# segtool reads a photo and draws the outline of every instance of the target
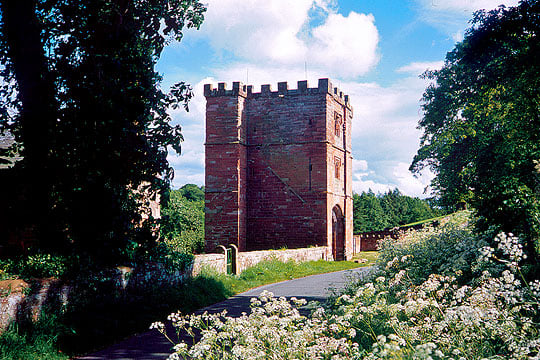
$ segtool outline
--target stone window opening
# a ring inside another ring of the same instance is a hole
[[[335,170],[335,177],[336,179],[340,179],[341,178],[340,173],[341,175],[341,159],[337,157],[336,156],[334,160]]]
[[[341,114],[340,114],[337,112],[335,112],[334,115],[334,128],[335,136],[341,136],[341,130],[343,123]]]
[[[311,158],[309,158],[308,166],[308,170],[309,178],[308,176],[309,187],[309,191],[313,190],[312,189],[312,170],[313,170]]]

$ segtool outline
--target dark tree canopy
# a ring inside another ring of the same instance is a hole
[[[490,228],[520,234],[528,239],[529,248],[540,233],[540,166],[540,2],[536,0],[523,1],[516,7],[477,12],[465,37],[447,56],[443,69],[424,74],[434,82],[426,89],[423,99],[424,116],[419,125],[424,132],[419,149],[410,169],[417,172],[428,166],[436,175],[433,184],[445,207],[450,208],[461,202],[467,202],[475,208],[481,218],[480,229]]]
[[[130,242],[145,244],[153,241],[148,227],[143,225],[139,206],[148,199],[141,195],[168,187],[173,173],[166,159],[168,146],[180,152],[180,126],[171,126],[167,108],[186,105],[192,95],[190,87],[184,83],[175,84],[167,95],[159,87],[161,79],[154,69],[164,47],[170,41],[180,41],[184,28],[198,28],[203,20],[204,6],[196,0],[106,0],[84,1],[60,0],[1,0],[0,5],[0,75],[2,79],[0,91],[0,132],[8,132],[14,135],[23,158],[14,168],[3,172],[3,179],[10,178],[20,185],[10,189],[2,182],[2,192],[11,193],[4,217],[15,232],[23,228],[32,227],[41,247],[67,251],[76,248],[85,252],[102,252],[104,257],[117,257]]]

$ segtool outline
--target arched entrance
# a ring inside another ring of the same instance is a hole
[[[345,260],[345,226],[344,217],[341,208],[337,204],[332,211],[332,253],[334,260],[338,261]]]

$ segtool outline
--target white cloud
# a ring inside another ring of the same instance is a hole
[[[410,196],[424,198],[430,196],[430,191],[429,186],[433,177],[432,173],[426,170],[416,178],[408,169],[408,164],[403,162],[399,162],[393,166],[392,170],[393,178],[390,182],[385,182],[371,178],[376,176],[375,171],[367,169],[367,162],[364,160],[360,160],[366,167],[363,171],[356,171],[353,161],[353,191],[357,193],[367,192],[371,189],[374,193],[383,193],[398,188],[404,194]]]
[[[172,188],[179,188],[186,184],[195,184],[199,186],[203,186],[205,181],[204,176],[204,172],[192,172],[188,170],[182,169],[175,169],[175,176],[172,182]]]
[[[208,8],[203,25],[201,29],[203,33],[210,41],[213,47],[218,50],[226,49],[241,57],[248,59],[258,59],[262,58],[284,62],[294,62],[299,57],[303,60],[306,50],[305,46],[297,36],[308,17],[308,13],[313,4],[313,0],[297,0],[293,1],[283,0],[252,0],[248,1],[226,0],[211,0],[208,4]]]
[[[367,73],[370,69],[376,65],[379,59],[377,52],[377,46],[379,41],[379,37],[375,22],[373,15],[359,14],[355,12],[351,12],[346,18],[340,14],[330,14],[325,23],[313,30],[313,35],[315,43],[310,50],[310,59],[314,60],[317,65],[330,70],[332,74],[339,76],[352,77]]]
[[[368,164],[366,160],[361,160],[353,159],[352,162],[352,171],[355,173],[361,171],[367,171],[368,167]]]
[[[360,159],[357,165],[353,164],[353,187],[356,192],[366,191],[370,188],[376,192],[383,192],[397,187],[404,193],[411,196],[425,197],[430,194],[423,194],[424,189],[431,181],[429,174],[416,178],[408,171],[408,165],[412,160],[418,148],[421,131],[416,127],[422,115],[420,108],[420,100],[428,82],[416,76],[427,68],[438,68],[443,63],[437,62],[415,62],[402,66],[399,70],[409,76],[396,81],[387,87],[374,83],[344,82],[340,86],[349,96],[354,109],[354,116],[352,129],[353,157]]]
[[[308,80],[309,87],[313,87],[317,86],[318,79],[324,77],[323,73],[312,69],[308,69],[307,76],[303,64],[294,66],[276,65],[263,65],[243,62],[239,63],[231,64],[225,67],[214,69],[215,77],[221,82],[226,82],[229,89],[233,81],[240,81],[254,86],[254,93],[260,90],[259,86],[263,84],[270,84],[274,92],[277,88],[277,82],[287,81],[290,89],[295,88],[298,80]]]
[[[463,31],[457,31],[457,32],[451,35],[452,40],[457,43],[462,41],[464,38],[464,36]]]
[[[475,11],[483,9],[487,10],[496,9],[499,5],[512,6],[516,6],[519,0],[416,0],[420,6],[419,13],[421,19],[446,33],[448,37],[457,42],[462,40],[464,30],[469,26],[468,22]]]
[[[393,185],[378,183],[372,180],[363,180],[362,176],[355,175],[353,177],[353,192],[360,194],[363,192],[367,192],[371,190],[375,193],[384,193],[394,189]]]
[[[180,124],[182,128],[182,133],[184,140],[181,145],[181,154],[179,155],[171,151],[167,158],[171,166],[174,168],[175,174],[173,181],[173,187],[179,187],[188,183],[193,183],[199,185],[204,185],[204,163],[205,155],[204,151],[205,133],[205,123],[206,101],[203,94],[203,88],[205,83],[215,83],[215,80],[211,78],[204,78],[193,86],[195,96],[191,100],[189,104],[190,111],[186,113],[182,108],[171,112],[174,123]]]
[[[395,71],[403,73],[408,73],[412,75],[420,75],[427,70],[436,70],[440,69],[444,65],[444,61],[436,61],[432,62],[414,62],[407,65],[400,67]]]
[[[407,171],[407,166],[416,152],[419,141],[420,132],[416,127],[421,115],[419,111],[419,101],[427,83],[416,75],[426,67],[436,67],[439,63],[416,62],[402,66],[400,70],[408,76],[386,87],[373,83],[363,83],[333,79],[333,84],[349,95],[354,109],[353,140],[353,189],[357,192],[367,191],[370,187],[374,192],[384,192],[398,187],[406,195],[426,197],[421,193],[429,181],[415,178]],[[181,125],[185,139],[182,156],[169,156],[175,171],[174,187],[187,183],[204,184],[204,127],[206,102],[203,93],[203,84],[208,83],[217,84],[218,79],[230,88],[233,81],[246,80],[246,68],[249,72],[249,83],[255,86],[254,91],[259,91],[258,85],[270,83],[275,91],[278,81],[288,81],[291,89],[297,88],[296,81],[305,77],[303,65],[270,65],[245,62],[226,65],[214,70],[211,77],[204,78],[194,85],[195,97],[190,104],[191,111],[187,114],[182,111],[175,112],[174,116]],[[311,69],[308,73],[309,87],[316,87],[318,78],[328,76],[321,71]]]
[[[379,38],[373,15],[369,15],[352,12],[345,16],[334,12],[334,2],[329,0],[254,0],[246,1],[224,0],[211,0],[208,5],[208,11],[200,33],[208,39],[218,54],[227,51],[247,62],[275,66],[283,65],[304,67],[305,62],[311,68],[324,72],[330,76],[355,77],[366,73],[378,63],[377,47]],[[310,12],[313,8],[324,15],[322,24],[310,30]]]
[[[429,186],[434,176],[428,169],[424,170],[418,177],[414,176],[409,170],[409,164],[400,162],[394,169],[394,175],[397,181],[397,186],[400,191],[405,194],[412,196],[421,197],[423,198],[429,196],[430,194]]]
[[[431,8],[432,10],[439,11],[465,12],[470,13],[477,10],[483,9],[490,10],[498,7],[499,5],[503,4],[506,6],[516,6],[520,0],[509,0],[504,1],[500,0],[422,0],[423,5],[427,8]]]

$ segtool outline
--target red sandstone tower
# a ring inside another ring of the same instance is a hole
[[[351,129],[353,113],[348,96],[332,86],[328,79],[319,79],[318,88],[309,88],[306,81],[299,81],[297,89],[289,90],[286,82],[278,83],[278,91],[272,91],[270,85],[263,85],[260,93],[254,93],[252,88],[235,81],[232,90],[227,90],[224,83],[219,83],[216,90],[208,83],[203,89],[207,100],[206,117],[206,196],[205,235],[207,251],[214,251],[218,245],[236,244],[240,251],[317,246],[328,246],[328,256],[338,260],[347,258],[352,252],[352,237],[353,231]]]

